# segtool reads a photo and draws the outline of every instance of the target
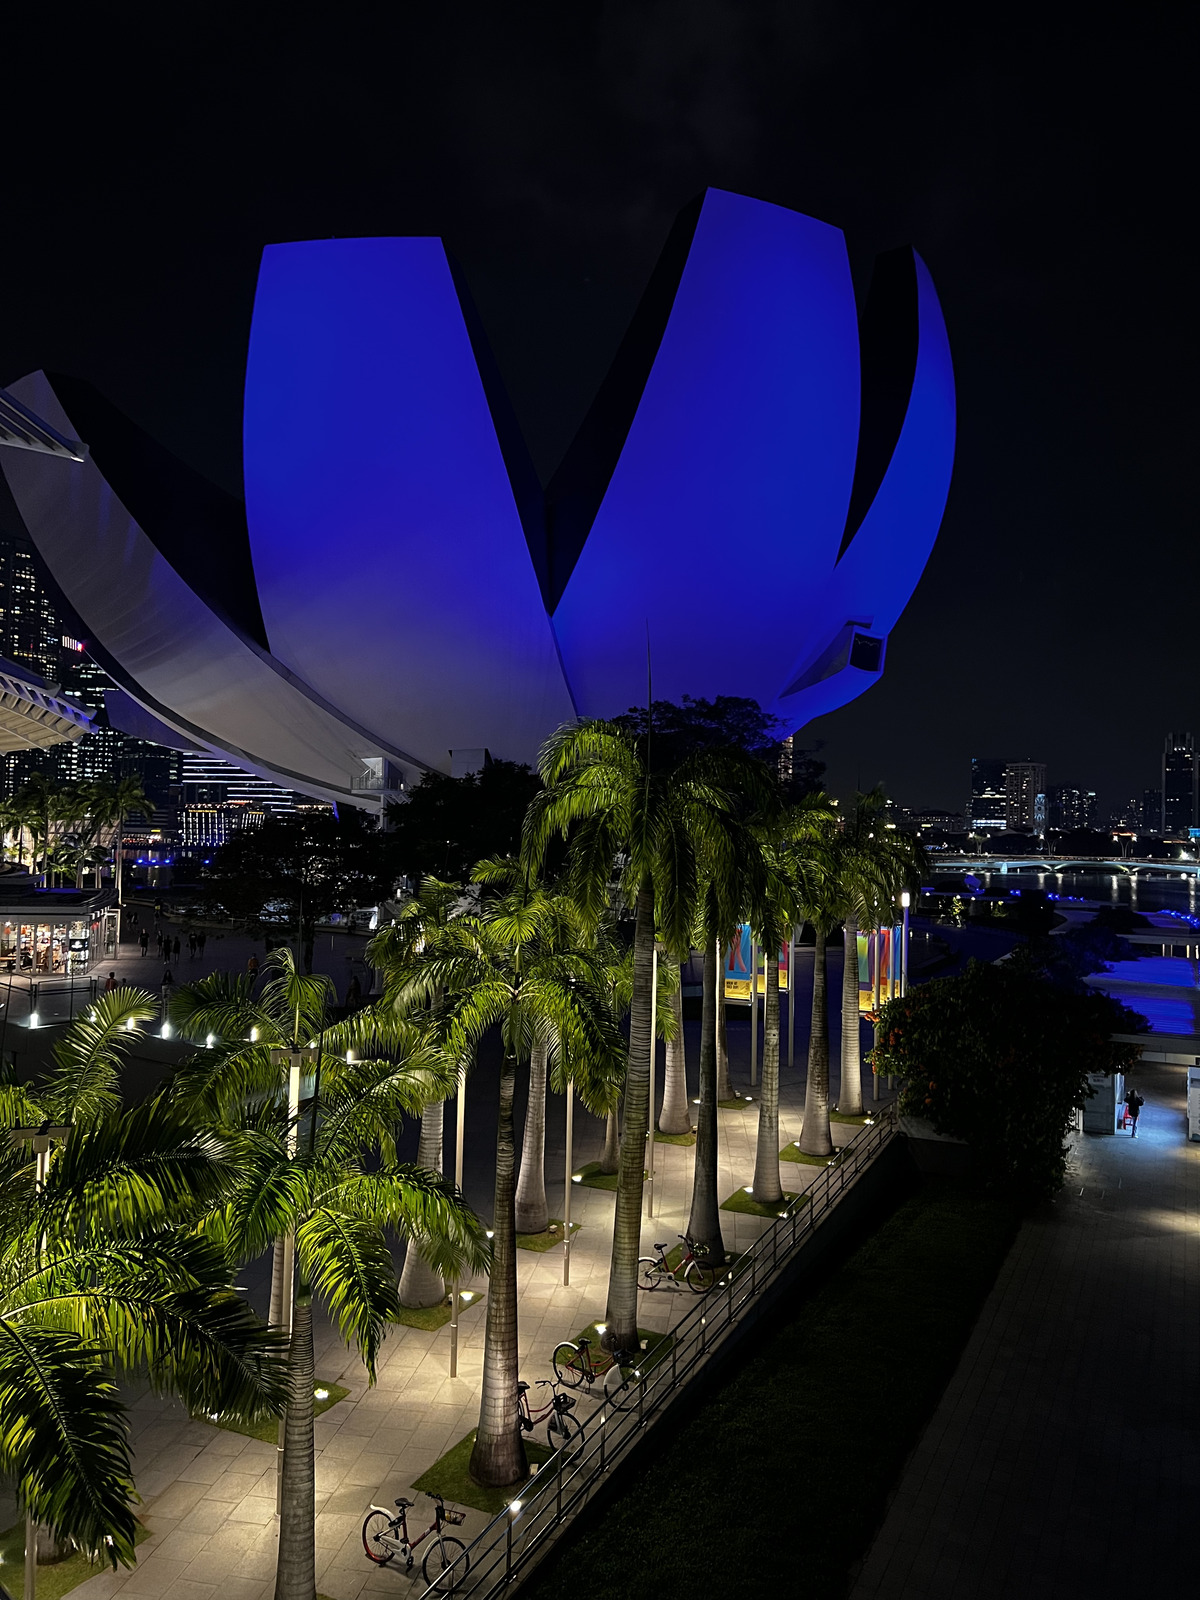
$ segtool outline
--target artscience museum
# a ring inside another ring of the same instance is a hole
[[[162,449],[85,382],[39,370],[11,386],[16,401],[71,448],[0,450],[14,506],[89,650],[121,688],[109,713],[130,731],[210,751],[289,788],[370,807],[426,770],[468,765],[480,752],[525,761],[564,719],[618,713],[645,697],[648,640],[657,697],[750,695],[794,730],[867,690],[885,669],[888,637],[923,571],[945,507],[955,444],[954,384],[946,331],[929,271],[908,247],[879,257],[864,304],[857,304],[844,239],[837,228],[771,204],[711,189],[680,214],[596,400],[550,482],[539,482],[463,278],[438,238],[359,238],[272,245],[263,252],[248,350],[244,418],[244,502],[227,495]]]

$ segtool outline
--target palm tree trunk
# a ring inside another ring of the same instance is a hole
[[[289,1395],[286,1420],[275,1600],[315,1600],[315,1491],[314,1364],[311,1291],[301,1282],[297,1287],[289,1356]]]
[[[692,1132],[687,1081],[686,1052],[683,1024],[681,987],[677,987],[671,997],[670,1002],[675,1024],[676,1037],[666,1042],[663,1100],[658,1125],[661,1132],[668,1134],[686,1134]]]
[[[717,1053],[715,1031],[718,972],[715,940],[707,938],[704,957],[701,1044],[699,1062],[699,1107],[697,1119],[692,1204],[687,1231],[690,1238],[707,1249],[715,1264],[724,1263],[725,1251],[721,1233],[717,1181],[718,1144],[717,1137]]]
[[[115,844],[114,861],[115,870],[114,874],[118,908],[121,907],[123,880],[123,813],[119,812],[117,818],[117,827]]]
[[[798,1148],[805,1154],[828,1157],[833,1154],[829,1115],[829,1051],[827,1005],[827,933],[823,925],[816,924],[815,931],[814,973],[803,1128]]]
[[[718,968],[715,988],[716,1004],[716,1096],[718,1103],[734,1099],[734,1093],[730,1075],[727,1024],[727,1014],[724,995],[724,973]]]
[[[545,1183],[545,1145],[547,1054],[545,1045],[535,1041],[531,1050],[528,1098],[515,1203],[517,1233],[533,1234],[545,1232],[549,1222]]]
[[[506,1487],[524,1479],[528,1469],[521,1437],[518,1408],[518,1337],[514,1189],[515,1157],[513,1110],[517,1060],[506,1052],[501,1069],[497,1126],[493,1258],[488,1297],[480,1417],[468,1472],[481,1486]]]
[[[599,1164],[601,1173],[610,1174],[617,1172],[619,1163],[619,1119],[618,1110],[614,1109],[606,1115],[605,1141]]]
[[[779,1149],[780,1004],[778,958],[770,959],[771,946],[768,942],[767,949],[764,1015],[764,1040],[753,1198],[762,1203],[782,1202],[784,1196],[780,1176]]]
[[[272,1269],[270,1302],[268,1322],[272,1328],[282,1328],[284,1321],[284,1264],[285,1246],[283,1238],[277,1238],[274,1243],[272,1254]]]
[[[400,1302],[405,1307],[416,1308],[437,1306],[446,1297],[446,1289],[442,1278],[423,1257],[415,1241],[410,1239],[407,1247],[398,1290]],[[426,1105],[422,1114],[416,1165],[427,1170],[441,1173],[443,1169],[443,1144],[444,1102],[437,1100]]]
[[[844,959],[842,1005],[841,1072],[838,1109],[843,1115],[861,1115],[863,1111],[861,1069],[858,955],[858,926],[856,917],[847,917],[844,926]]]
[[[655,930],[654,889],[647,885],[639,889],[635,923],[630,1036],[624,1087],[623,1126],[619,1157],[618,1178],[604,1341],[607,1348],[636,1349],[638,1345],[637,1312],[637,1266],[640,1249],[647,1134],[649,1130],[650,1026]]]

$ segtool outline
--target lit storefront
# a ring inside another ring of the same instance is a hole
[[[6,895],[0,887],[0,971],[36,980],[77,977],[88,973],[94,963],[115,955],[117,947],[117,911],[113,892],[77,890],[28,891],[18,895]]]

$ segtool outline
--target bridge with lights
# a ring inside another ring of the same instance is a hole
[[[986,856],[964,855],[932,858],[936,870],[980,872],[1006,875],[1010,873],[1031,872],[1058,875],[1080,871],[1109,871],[1133,877],[1159,874],[1184,878],[1200,878],[1200,860],[1157,858],[1121,859],[1081,856],[1059,857],[1035,856]]]

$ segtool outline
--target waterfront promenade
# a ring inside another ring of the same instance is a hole
[[[458,1377],[448,1376],[449,1331],[396,1327],[389,1332],[380,1358],[378,1384],[368,1389],[364,1370],[321,1319],[317,1339],[317,1378],[342,1383],[350,1395],[317,1420],[317,1590],[329,1600],[420,1593],[419,1561],[411,1579],[401,1571],[372,1567],[363,1553],[359,1533],[367,1505],[411,1493],[412,1482],[476,1425],[478,1410],[485,1312],[481,1297],[461,1315]],[[274,1446],[188,1418],[179,1402],[141,1393],[131,1403],[136,1475],[148,1537],[140,1546],[135,1570],[99,1574],[72,1592],[82,1600],[144,1597],[162,1600],[266,1600],[273,1594],[276,1547]],[[573,1244],[570,1288],[562,1286],[562,1253],[518,1251],[521,1375],[530,1381],[549,1375],[554,1344],[604,1315],[614,1196],[574,1183],[571,1216],[582,1225]],[[485,1060],[471,1077],[467,1097],[465,1194],[482,1216],[491,1217],[496,1081]],[[656,1217],[643,1225],[643,1247],[673,1238],[687,1226],[693,1149],[657,1143]],[[749,1183],[754,1169],[757,1099],[719,1113],[721,1198]],[[801,1126],[812,952],[801,954],[796,1068],[782,1070],[780,1146],[797,1137]],[[565,1165],[563,1100],[549,1097],[546,1167],[551,1215],[561,1216]],[[243,969],[251,945],[233,937],[208,946],[206,963],[182,961],[174,976],[182,982],[213,966]],[[641,1325],[662,1330],[695,1301],[687,1292],[642,1295]],[[577,1111],[574,1170],[600,1154],[604,1125]],[[737,1091],[749,1096],[747,1025],[730,1020],[731,1064]],[[768,1224],[756,1216],[723,1211],[726,1244],[743,1250]],[[318,941],[318,964],[344,975],[351,941]],[[129,954],[125,945],[117,977],[144,982],[158,971],[158,963]],[[814,1181],[823,1168],[783,1163],[784,1184],[798,1191]],[[242,1274],[255,1304],[265,1311],[267,1288],[265,1262]],[[696,1084],[698,1024],[687,1024],[690,1079]],[[471,1511],[462,1532],[468,1540],[486,1524],[485,1514]],[[840,993],[840,954],[830,952],[830,993]],[[835,1124],[834,1141],[842,1145],[858,1130]],[[415,1153],[415,1127],[408,1128],[405,1147]],[[838,1044],[836,1015],[831,1043],[836,1063]]]
[[[1121,1600],[1133,1594],[1181,1595],[1195,1588],[1194,1512],[1200,1496],[1200,1146],[1186,1142],[1183,1068],[1144,1064],[1135,1077],[1147,1101],[1139,1136],[1075,1136],[1067,1185],[1058,1199],[1024,1224],[945,1395],[903,1474],[887,1516],[851,1591],[851,1600]]]

